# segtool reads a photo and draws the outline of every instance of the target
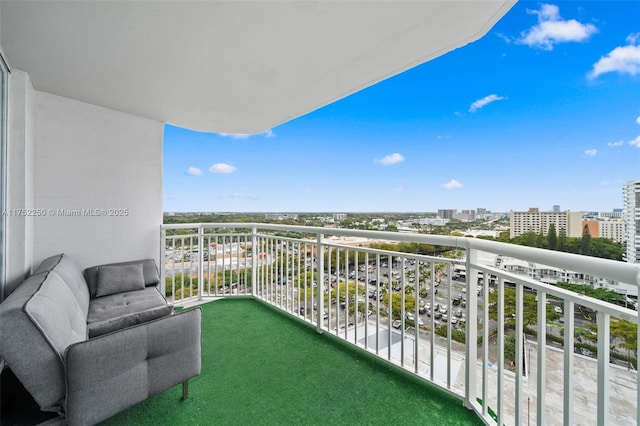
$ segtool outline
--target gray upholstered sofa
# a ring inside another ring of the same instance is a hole
[[[157,288],[160,282],[154,260],[145,260],[97,266],[82,271],[65,254],[48,258],[0,304],[0,354],[43,411],[59,412],[70,425],[94,424],[182,382],[185,397],[187,381],[201,372],[201,312],[198,308],[175,314]]]

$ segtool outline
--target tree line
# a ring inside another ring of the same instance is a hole
[[[564,228],[557,230],[554,224],[550,224],[547,234],[541,233],[530,232],[522,234],[513,238],[509,238],[508,232],[504,232],[498,238],[486,237],[477,237],[485,239],[494,240],[503,242],[564,252],[621,261],[623,256],[623,248],[622,244],[606,238],[593,238],[590,234],[588,226],[584,225],[581,237],[568,237]]]

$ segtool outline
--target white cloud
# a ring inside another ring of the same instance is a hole
[[[607,145],[610,147],[619,147],[623,145],[624,145],[624,141],[620,140],[622,141],[610,142]]]
[[[503,40],[505,43],[510,44],[512,41],[512,39],[506,35],[505,35],[502,33],[496,33],[496,36]]]
[[[247,139],[253,136],[262,135],[266,138],[271,138],[276,137],[276,135],[271,128],[267,130],[258,134],[236,133],[217,133],[219,136],[226,137],[233,139],[240,140]]]
[[[232,139],[247,139],[251,136],[253,136],[251,134],[237,133],[218,133],[218,135],[224,137],[228,137]]]
[[[640,33],[629,35],[626,40],[629,44],[615,48],[606,55],[602,57],[594,64],[589,76],[591,78],[596,78],[601,75],[606,73],[613,72],[624,74],[635,75],[640,74],[640,45],[637,44]],[[636,121],[640,123],[640,116]]]
[[[196,167],[189,167],[187,171],[187,174],[194,176],[198,176],[202,174],[202,170]]]
[[[515,41],[518,43],[545,50],[552,50],[555,44],[569,42],[581,42],[586,40],[592,35],[599,31],[594,25],[581,23],[573,19],[569,20],[564,20],[560,17],[558,5],[543,4],[539,10],[527,10],[528,14],[538,15],[538,24],[521,33],[521,37]]]
[[[439,135],[435,138],[440,139],[449,139],[453,136],[451,135]]]
[[[630,141],[629,140],[629,145],[634,146],[640,148],[640,135],[637,136],[637,137]]]
[[[497,101],[503,100],[506,98],[495,94],[491,94],[481,99],[477,100],[472,103],[470,107],[469,112],[474,112],[490,103]]]
[[[212,173],[219,173],[226,174],[233,173],[236,169],[237,168],[233,166],[225,163],[217,163],[212,165],[208,170]]]
[[[384,165],[391,165],[400,163],[404,161],[406,159],[401,154],[397,153],[393,153],[393,154],[388,155],[381,159],[375,161],[380,163]]]
[[[459,188],[463,187],[463,184],[455,179],[452,179],[452,180],[442,185],[442,187],[448,190],[453,189]]]
[[[640,115],[638,118],[637,116],[636,123],[639,124],[640,124]]]
[[[596,156],[597,154],[597,149],[589,149],[584,151],[584,154],[590,157]]]

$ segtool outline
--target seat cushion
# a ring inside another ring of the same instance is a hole
[[[119,293],[91,299],[87,321],[88,325],[88,336],[91,338],[155,319],[172,314],[172,306],[168,305],[165,299],[155,287],[148,287],[142,290]]]

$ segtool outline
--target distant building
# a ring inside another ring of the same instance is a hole
[[[587,227],[589,231],[589,235],[594,238],[599,238],[600,236],[600,222],[597,220],[583,220],[581,229],[584,230],[585,225]]]
[[[554,213],[558,213],[562,210],[560,210],[560,206],[558,205],[553,205],[552,210]]]
[[[454,213],[453,218],[464,221],[472,221],[476,220],[476,212],[473,210],[463,210],[459,213]]]
[[[346,220],[347,218],[347,214],[345,213],[334,213],[332,216],[335,221],[339,221]]]
[[[266,214],[265,215],[265,219],[268,220],[298,220],[298,214],[284,213],[268,213]]]
[[[626,241],[626,224],[624,220],[620,219],[611,219],[613,220],[600,221],[599,225],[600,231],[600,238],[606,238],[612,240],[616,242],[623,243]]]
[[[444,219],[452,219],[457,211],[456,209],[439,209],[437,214],[439,218]]]
[[[419,220],[418,218],[418,223],[422,226],[430,226],[428,225],[437,226],[445,226],[449,223],[449,219],[437,218],[420,218]]]
[[[563,228],[567,237],[580,237],[582,234],[582,212],[573,212],[569,211],[561,212],[540,212],[538,208],[531,208],[526,212],[520,212],[510,211],[509,215],[510,219],[510,237],[512,238],[530,232],[547,234],[551,224],[554,224],[557,233],[558,235]]]
[[[633,180],[626,183],[623,187],[624,213],[624,220],[626,224],[626,251],[624,255],[625,262],[634,263],[640,263],[640,180]]]
[[[584,285],[594,288],[605,288],[616,292],[620,294],[637,296],[639,287],[612,280],[608,280],[580,272],[571,271],[554,267],[504,256],[497,256],[495,260],[495,266],[499,268],[515,274],[525,276],[545,283],[554,285],[560,282],[565,282]]]
[[[622,219],[623,217],[623,213],[622,209],[615,209],[611,212],[599,212],[598,215],[599,218],[608,219]]]

